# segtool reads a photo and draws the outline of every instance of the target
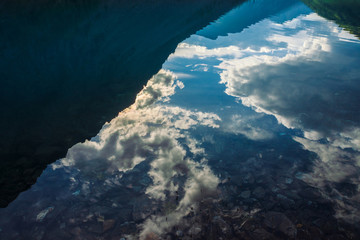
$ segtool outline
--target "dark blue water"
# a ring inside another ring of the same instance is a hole
[[[301,2],[294,1],[271,8],[269,0],[246,2],[180,43],[163,64],[161,70],[151,78],[138,94],[134,103],[109,122],[91,139],[77,144],[70,148],[66,157],[48,166],[36,183],[28,191],[24,192],[6,208],[0,210],[0,238],[5,239],[354,239],[359,238],[360,124],[360,68],[360,40],[347,30],[317,14]],[[249,18],[244,14],[251,11],[255,13]]]

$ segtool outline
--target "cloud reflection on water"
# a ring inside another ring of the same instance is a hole
[[[325,195],[330,196],[337,205],[337,216],[352,220],[359,220],[357,216],[360,195],[358,187],[351,194],[340,190],[345,183],[349,186],[359,186],[360,182],[360,156],[359,152],[360,132],[360,115],[359,111],[360,95],[359,81],[360,71],[358,67],[360,43],[355,37],[337,26],[312,12],[281,23],[267,19],[260,22],[237,34],[230,34],[226,37],[220,37],[215,41],[195,37],[180,45],[172,57],[200,59],[208,61],[218,62],[217,67],[220,72],[221,81],[226,87],[226,93],[239,99],[243,105],[253,108],[257,112],[274,116],[278,122],[291,129],[299,129],[303,130],[303,135],[292,138],[302,144],[305,149],[316,153],[321,160],[315,163],[314,169],[305,179],[308,183],[321,189],[335,189],[330,192],[326,191]],[[231,122],[225,130],[244,135],[250,139],[255,140],[270,138],[272,134],[259,128],[253,123],[248,124],[234,114]],[[262,35],[253,35],[261,31]]]
[[[52,165],[53,171],[48,168],[33,189],[25,193],[7,210],[34,220],[47,212],[43,228],[53,227],[53,231],[58,231],[58,225],[63,226],[63,233],[70,233],[73,238],[91,236],[105,238],[124,237],[128,239],[174,237],[182,234],[186,238],[204,239],[210,237],[258,239],[293,238],[311,238],[315,224],[323,222],[339,228],[331,231],[321,225],[317,229],[331,235],[345,232],[332,217],[334,206],[328,202],[336,203],[337,216],[353,220],[359,216],[359,126],[357,78],[360,74],[356,64],[359,58],[353,50],[358,47],[358,41],[332,23],[314,14],[302,15],[285,22],[283,18],[289,19],[287,13],[278,18],[268,18],[247,28],[241,32],[212,40],[194,35],[180,45],[164,65],[162,70],[152,78],[138,95],[134,104],[104,126],[96,137],[72,147],[65,158]],[[29,220],[26,228],[37,230]],[[117,226],[108,232],[110,223]],[[11,225],[18,222],[5,220]]]
[[[170,196],[174,196],[179,190],[179,184],[182,188],[183,196],[176,207],[169,213],[165,215],[154,215],[143,223],[141,237],[145,238],[150,233],[160,234],[177,224],[186,215],[190,212],[190,207],[195,208],[197,201],[214,193],[219,181],[207,165],[203,149],[199,147],[199,143],[186,131],[200,125],[215,128],[220,127],[217,123],[220,119],[216,114],[192,111],[177,107],[155,104],[158,101],[168,101],[170,96],[174,94],[176,87],[183,88],[183,84],[169,71],[162,70],[153,77],[138,95],[134,104],[119,114],[117,118],[106,124],[96,137],[89,141],[75,145],[69,150],[66,158],[61,160],[58,164],[54,164],[53,169],[72,166],[79,170],[84,177],[98,175],[102,172],[109,179],[115,174],[131,171],[136,166],[146,160],[150,161],[150,169],[147,175],[152,179],[152,183],[147,187],[145,193],[152,199],[164,201]],[[195,161],[193,157],[199,157],[201,161]],[[185,143],[187,150],[183,147]],[[185,179],[182,183],[181,179]]]
[[[238,114],[235,114],[231,116],[231,120],[226,124],[224,126],[225,131],[230,133],[241,134],[254,141],[265,140],[273,138],[274,136],[272,132],[268,130],[262,128],[258,126],[257,127],[255,122],[259,119],[258,115],[256,118],[255,116],[251,117],[245,117]]]
[[[257,111],[275,116],[278,122],[289,128],[302,129],[304,133],[304,138],[298,137],[293,138],[300,143],[308,150],[317,153],[322,161],[317,163],[313,171],[306,180],[313,185],[322,188],[326,186],[338,191],[337,183],[348,183],[358,185],[360,181],[358,172],[359,168],[359,127],[360,117],[359,110],[360,95],[359,82],[360,70],[356,66],[359,61],[359,56],[350,52],[341,45],[340,41],[346,39],[354,39],[351,35],[346,33],[333,24],[319,17],[315,13],[306,16],[302,16],[281,25],[273,24],[274,34],[266,38],[270,42],[281,47],[271,48],[271,55],[264,54],[246,57],[241,59],[225,60],[219,66],[223,71],[221,75],[222,82],[227,86],[226,93],[239,98],[243,104],[253,108]],[[353,222],[355,216],[351,202],[346,202],[345,198],[359,203],[359,188],[354,196],[346,196],[340,192],[337,194],[343,198],[338,205],[338,216],[347,218]],[[318,143],[319,139],[326,139],[326,143]],[[356,151],[350,153],[346,148],[350,148]],[[281,46],[286,45],[286,52]],[[327,37],[324,33],[329,33]]]

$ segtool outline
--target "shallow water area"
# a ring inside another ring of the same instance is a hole
[[[360,172],[360,98],[360,40],[335,22],[322,17],[300,1],[276,1],[277,7],[270,10],[270,1],[247,1],[179,44],[163,65],[161,70],[150,79],[136,98],[135,103],[120,113],[116,118],[105,124],[96,136],[69,149],[66,157],[48,166],[36,183],[28,191],[24,192],[6,208],[0,210],[0,239],[356,239],[360,238],[359,220],[360,212],[359,192]],[[248,18],[244,13],[252,11],[254,17]]]

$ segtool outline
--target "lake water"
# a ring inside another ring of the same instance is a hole
[[[317,7],[298,1],[279,1],[260,0],[245,2],[178,44],[176,49],[162,65],[162,69],[148,80],[143,89],[137,94],[135,102],[102,127],[97,135],[70,148],[65,158],[50,164],[30,189],[22,193],[8,206],[0,210],[0,239],[250,239],[360,239],[360,229],[360,48],[357,27],[347,25],[343,22],[326,19],[327,15],[314,12]]]

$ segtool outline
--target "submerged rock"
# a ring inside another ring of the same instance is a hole
[[[263,198],[265,196],[265,192],[264,188],[260,187],[257,187],[253,192],[254,195],[258,198]]]
[[[105,232],[113,228],[115,224],[115,220],[113,219],[108,219],[110,220],[105,220],[103,223],[103,231]]]
[[[43,210],[37,215],[36,220],[38,222],[42,222],[48,213],[52,211],[53,209],[54,211],[54,207],[49,207]]]
[[[282,213],[278,212],[269,212],[265,214],[265,217],[264,224],[268,227],[272,229],[277,230],[288,236],[290,238],[295,238],[297,233],[297,230],[295,226],[287,217],[287,216]]]
[[[218,226],[223,234],[227,234],[229,233],[231,229],[230,227],[224,220],[221,216],[215,216],[212,221],[212,223],[213,223]]]
[[[78,190],[72,193],[73,196],[78,196],[80,194],[80,190]]]
[[[159,240],[160,239],[158,235],[152,232],[150,233],[149,233],[145,236],[145,240]]]
[[[275,238],[272,234],[268,232],[264,229],[262,228],[258,228],[260,229],[255,229],[251,234],[251,235],[254,239],[263,240],[271,239],[275,239]]]
[[[252,193],[248,190],[246,191],[244,191],[240,193],[240,196],[245,199],[249,198],[251,194]]]
[[[286,178],[285,181],[286,184],[292,184],[293,183],[293,179],[291,178]]]
[[[183,232],[181,230],[177,230],[176,232],[176,236],[179,237],[183,237]]]
[[[194,226],[189,230],[189,234],[194,236],[198,235],[201,231],[201,228],[199,227]]]

